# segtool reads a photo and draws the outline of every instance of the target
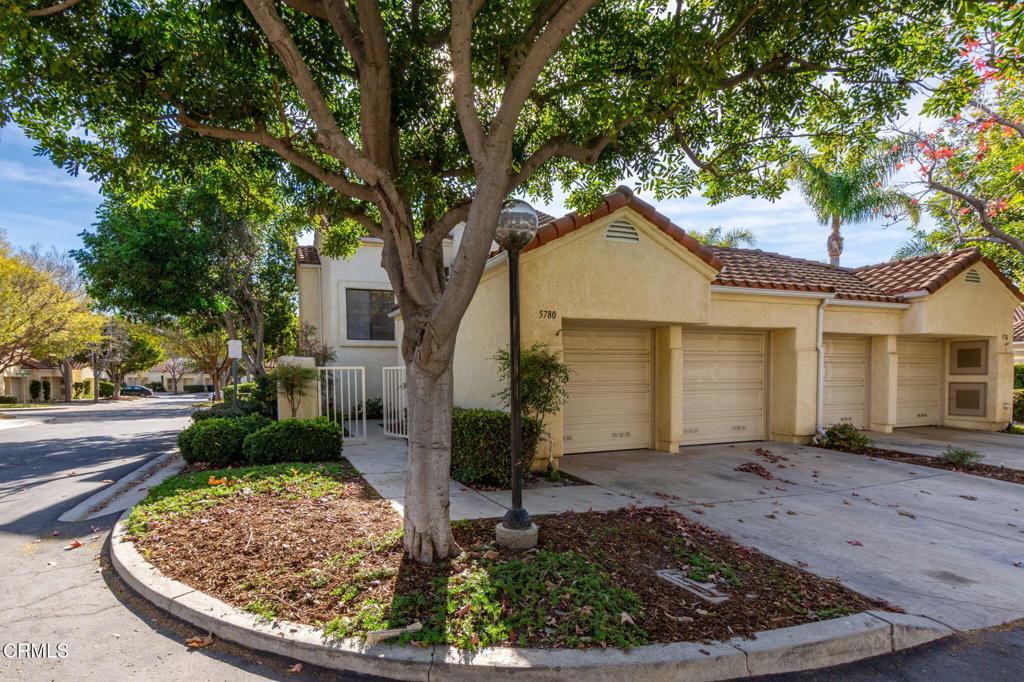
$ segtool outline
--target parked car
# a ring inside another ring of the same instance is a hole
[[[135,385],[122,386],[121,393],[123,395],[135,395],[143,397],[148,397],[153,396],[154,392],[147,387]]]

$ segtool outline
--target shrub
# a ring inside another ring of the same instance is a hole
[[[334,461],[340,460],[343,443],[343,430],[338,424],[323,417],[306,420],[290,419],[275,422],[247,436],[244,441],[243,451],[246,462],[254,465],[296,461],[311,462]]]
[[[51,393],[52,389],[51,382],[47,380],[42,380],[42,385],[43,401],[50,401],[51,397]]]
[[[873,440],[862,433],[851,424],[834,424],[827,427],[819,438],[818,443],[821,447],[861,452],[874,445]]]
[[[217,418],[234,418],[243,417],[259,411],[258,405],[245,401],[241,401],[237,406],[230,402],[226,402],[216,403],[209,407],[195,410],[192,414],[192,421],[196,422],[208,419]]]
[[[108,381],[103,381],[101,380],[99,384],[99,397],[104,398],[109,398],[113,396],[114,390],[114,386],[112,382]]]
[[[0,395],[0,404],[17,404],[19,401],[16,396],[4,395]]]
[[[33,402],[37,402],[40,398],[42,383],[38,380],[32,380],[30,383],[29,394],[30,392],[30,397]]]
[[[165,390],[164,383],[157,381],[159,382],[151,382],[145,385],[149,388],[154,391],[161,391],[161,392]]]
[[[383,400],[379,398],[370,398],[366,400],[366,415],[367,419],[379,419],[383,418]]]
[[[451,477],[464,484],[476,483],[500,486],[507,489],[511,484],[511,472],[510,413],[494,410],[454,408],[452,422]],[[540,435],[540,424],[536,419],[524,416],[522,423],[522,448],[521,465],[524,472],[530,471]]]
[[[278,418],[277,409],[277,386],[276,377],[272,374],[264,374],[256,377],[256,386],[251,398],[255,403],[259,405],[263,414],[273,419]]]
[[[941,458],[945,463],[955,466],[964,466],[974,464],[983,459],[983,455],[974,450],[950,445],[946,449]]]
[[[256,390],[256,382],[246,382],[238,384],[239,400],[244,400]],[[233,400],[235,389],[234,385],[230,385],[222,389],[223,396],[225,401]]]
[[[86,398],[91,396],[91,384],[90,380],[84,380],[79,382],[73,382],[72,386],[73,390],[73,398]]]
[[[185,459],[190,462],[203,462],[215,468],[234,465],[242,462],[242,445],[247,433],[240,419],[214,418],[196,422],[191,428],[195,429],[189,445],[191,460]]]
[[[295,419],[302,397],[308,393],[308,388],[313,384],[317,377],[317,372],[315,368],[296,365],[281,365],[275,369],[274,374],[277,385],[284,394],[291,410],[291,418]]]
[[[182,391],[188,393],[196,393],[207,392],[207,385],[192,385],[184,385]]]
[[[1019,389],[1014,391],[1013,399],[1012,418],[1014,422],[1024,422],[1024,389]]]
[[[1024,363],[1016,364],[1014,368],[1014,389],[1024,389]]]
[[[544,344],[536,343],[528,348],[520,351],[520,396],[523,413],[539,421],[542,429],[545,415],[556,413],[563,407],[568,399],[567,384],[571,378],[571,370],[557,353]],[[511,396],[510,390],[511,378],[511,355],[508,349],[500,349],[493,358],[498,364],[498,377],[503,389],[492,396],[500,399],[506,408],[510,406]]]

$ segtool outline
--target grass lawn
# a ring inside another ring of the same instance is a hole
[[[14,404],[6,404],[0,405],[0,410],[15,409],[38,408],[44,408],[58,406],[64,403],[30,403],[24,404],[16,403]]]
[[[423,567],[403,559],[401,517],[345,463],[333,464],[292,464],[195,472],[176,476],[156,486],[130,516],[127,528],[139,550],[166,575],[265,618],[295,621],[322,627],[327,638],[362,636],[368,631],[422,622],[423,630],[392,641],[424,645],[566,647],[627,647],[658,642],[719,640],[885,606],[838,585],[778,562],[664,508],[634,508],[606,513],[573,513],[537,518],[541,531],[539,548],[526,554],[509,554],[493,545],[494,520],[454,523],[454,533],[462,551],[450,561]],[[655,576],[655,569],[677,568],[729,595],[725,603],[714,606]]]

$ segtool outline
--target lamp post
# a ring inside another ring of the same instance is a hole
[[[520,362],[519,271],[519,261],[520,251],[533,240],[538,228],[537,212],[527,202],[516,199],[507,201],[498,218],[495,240],[508,254],[510,325],[510,393],[512,505],[496,529],[497,543],[512,549],[528,549],[536,546],[538,531],[522,504],[521,435]]]

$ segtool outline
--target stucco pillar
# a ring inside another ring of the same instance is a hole
[[[897,420],[898,409],[897,396],[898,366],[898,338],[892,335],[870,337],[870,369],[871,377],[870,406],[870,430],[886,433],[891,433]]]
[[[654,412],[655,416],[655,449],[677,454],[681,445],[683,429],[682,408],[683,371],[682,327],[678,325],[655,328],[654,332],[655,368]]]
[[[993,397],[991,413],[995,421],[994,428],[999,429],[1011,421],[1014,386],[1014,353],[1012,335],[1004,334],[999,337],[991,339],[990,346],[989,381],[992,387]]]
[[[805,329],[779,329],[771,332],[770,367],[770,439],[786,442],[808,442],[815,431],[817,399],[817,352],[814,328]]]
[[[295,416],[299,419],[308,419],[318,417],[319,411],[317,383],[313,381],[308,384],[299,399]],[[297,356],[280,356],[277,361],[277,366],[295,365],[303,367],[315,368],[314,358]],[[285,394],[279,387],[277,399],[278,419],[291,419],[291,406]]]

